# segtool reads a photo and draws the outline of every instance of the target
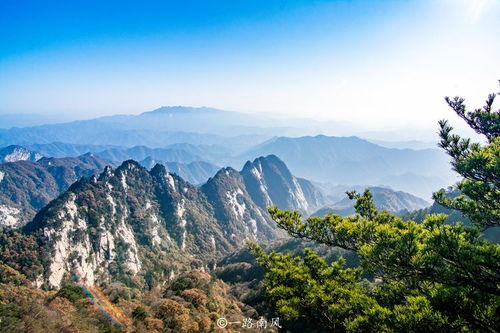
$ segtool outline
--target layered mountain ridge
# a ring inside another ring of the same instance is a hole
[[[200,187],[192,185],[176,175],[168,172],[163,165],[158,164],[149,171],[134,161],[127,161],[114,170],[108,165],[100,175],[81,179],[40,211],[31,222],[24,227],[24,231],[37,237],[45,248],[44,270],[37,280],[39,285],[57,288],[69,274],[77,272],[90,283],[100,279],[122,278],[143,281],[147,276],[156,281],[164,281],[178,272],[178,263],[200,262],[202,269],[211,269],[217,258],[243,246],[246,240],[263,242],[283,237],[284,233],[274,223],[266,210],[267,206],[277,204],[286,209],[297,209],[306,210],[315,206],[322,197],[306,195],[314,192],[301,186],[311,184],[292,176],[284,163],[273,155],[246,164],[241,173],[229,167],[221,169],[217,174]],[[271,192],[250,193],[252,170],[261,170],[263,190],[269,188],[271,183],[282,184]],[[271,200],[264,202],[258,200],[265,195]]]
[[[139,162],[141,165],[149,169],[153,168],[157,164],[162,164],[168,171],[176,174],[190,183],[195,185],[205,183],[209,178],[214,176],[220,168],[208,162],[202,161],[196,161],[188,163],[174,162],[168,162],[156,160],[150,157],[149,157]]]
[[[21,144],[46,156],[63,157],[79,155],[86,152],[91,152],[117,166],[128,159],[140,161],[150,158],[158,161],[182,163],[187,164],[201,161],[220,166],[240,167],[244,163],[257,157],[272,154],[276,155],[285,162],[295,176],[302,177],[312,181],[350,186],[363,185],[388,187],[407,192],[429,200],[433,191],[450,185],[458,181],[457,175],[450,171],[448,157],[443,152],[436,149],[400,149],[384,147],[355,136],[346,137],[321,135],[292,137],[275,137],[271,139],[255,135],[251,138],[244,136],[228,138],[216,138],[218,131],[214,133],[156,132],[152,128],[143,133],[135,129],[128,129],[120,126],[136,120],[135,116],[116,116],[93,120],[85,126],[78,122],[62,124],[62,128],[42,127],[15,129],[4,132],[0,131],[0,141],[6,144]],[[138,117],[150,124],[179,123],[185,117],[195,117],[199,123],[205,114],[213,116],[223,111],[215,111],[184,108],[166,108],[150,115],[144,114]],[[43,131],[43,138],[33,140],[39,131]],[[118,126],[119,132],[112,131],[109,127]],[[105,140],[97,139],[106,133]]]
[[[337,184],[380,186],[386,186],[414,194],[424,198],[430,198],[433,191],[455,182],[457,178],[449,168],[449,158],[442,152],[435,149],[426,149],[420,150],[388,148],[377,145],[355,136],[347,137],[332,137],[323,135],[298,137],[277,137],[256,146],[239,157],[243,161],[252,156],[264,156],[270,154],[274,154],[284,161],[293,174],[313,181]]]
[[[391,189],[382,187],[367,187],[373,195],[373,201],[377,209],[390,212],[394,214],[399,214],[425,208],[430,206],[430,203],[416,196],[400,191],[395,191]],[[334,213],[343,216],[348,216],[355,213],[354,202],[346,196],[341,200],[325,207],[324,207],[312,214],[314,216],[323,216],[328,213]]]

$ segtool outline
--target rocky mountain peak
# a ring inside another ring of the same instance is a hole
[[[113,175],[113,170],[111,166],[107,165],[104,169],[102,173],[99,176],[99,180],[103,180],[108,179]]]
[[[40,280],[57,289],[66,275],[77,270],[88,282],[119,276],[136,276],[140,279],[146,274],[153,274],[159,262],[168,258],[181,258],[175,262],[193,260],[199,254],[205,259],[215,258],[239,247],[247,240],[268,240],[276,238],[280,234],[265,210],[256,205],[246,191],[241,175],[236,170],[229,168],[223,169],[201,188],[191,185],[176,175],[167,172],[163,166],[157,165],[150,171],[133,161],[127,161],[114,170],[107,168],[97,177],[88,180],[84,178],[75,183],[69,190],[42,209],[24,230],[39,237],[40,241],[45,245],[48,254],[44,272]],[[158,280],[167,279],[166,272],[156,273]]]
[[[43,157],[43,155],[37,152],[29,150],[24,147],[16,145],[11,145],[4,148],[0,149],[0,163],[12,162],[23,161],[37,161]]]
[[[129,279],[143,283],[146,276],[158,282],[164,282],[182,266],[203,258],[204,269],[209,269],[216,259],[240,247],[247,241],[268,241],[285,236],[284,232],[279,230],[268,214],[267,207],[272,204],[289,209],[306,209],[313,204],[313,193],[307,181],[295,178],[276,155],[260,158],[249,164],[241,172],[229,167],[221,169],[202,186],[192,185],[174,173],[169,173],[164,165],[157,164],[149,171],[134,160],[127,160],[115,169],[106,165],[98,176],[90,174],[80,178],[66,191],[40,210],[33,220],[24,227],[24,232],[34,236],[43,247],[43,271],[36,281],[57,289],[68,275],[77,272],[90,284],[98,280]],[[41,165],[48,170],[56,170],[61,163],[60,159],[45,159]],[[92,165],[90,156],[81,156],[82,165]],[[254,191],[252,181],[259,181],[262,187]],[[266,195],[269,202],[257,201]],[[65,162],[73,165],[74,159]]]
[[[322,205],[324,200],[320,192],[314,189],[314,186],[308,181],[294,177],[283,161],[282,161],[275,155],[269,155],[265,157],[259,157],[252,162],[248,161],[245,165],[241,172],[244,182],[249,193],[257,204],[261,207],[267,207],[272,205],[276,205],[280,207],[288,207],[306,213]]]

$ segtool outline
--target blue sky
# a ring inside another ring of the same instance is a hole
[[[38,113],[55,114],[70,113],[77,118],[86,118],[104,114],[137,113],[164,105],[208,106],[248,112],[269,112],[324,119],[347,120],[374,127],[411,125],[435,128],[435,120],[452,115],[442,100],[445,95],[462,94],[474,103],[481,103],[487,92],[498,91],[497,81],[500,77],[500,18],[499,0],[345,1],[185,1],[42,1],[2,0],[0,7],[0,113]]]

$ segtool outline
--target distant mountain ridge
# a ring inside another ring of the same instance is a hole
[[[277,128],[262,128],[258,125],[262,122],[260,118],[243,113],[226,111],[209,108],[196,108],[180,107],[165,107],[136,115],[120,115],[108,116],[87,120],[83,120],[64,123],[44,125],[20,128],[0,129],[0,145],[16,144],[20,145],[39,144],[55,142],[63,142],[75,144],[108,145],[120,145],[125,146],[144,145],[152,147],[162,147],[176,143],[209,144],[221,144],[233,147],[248,147],[271,137],[273,132],[285,133]]]
[[[387,188],[379,187],[368,187],[372,194],[374,203],[377,209],[390,212],[396,214],[425,208],[430,206],[430,203],[422,199],[411,194],[400,191],[395,191]],[[348,216],[355,213],[354,202],[347,197],[335,203],[321,209],[312,214],[314,216],[323,216],[327,213],[334,213],[343,216]]]
[[[79,145],[56,142],[51,144],[46,144],[28,145],[28,147],[42,151],[48,156],[64,157],[71,156],[77,156],[89,152],[109,162],[111,165],[116,166],[127,160],[134,160],[149,169],[153,168],[157,163],[163,164],[168,171],[175,173],[187,181],[193,184],[199,184],[203,183],[213,176],[221,167],[209,161],[218,161],[224,164],[224,158],[228,158],[229,154],[228,150],[223,147],[214,145],[196,145],[185,143],[174,144],[161,148],[152,148],[144,146],[124,147],[118,146],[86,145]]]
[[[174,173],[184,179],[188,182],[195,185],[201,184],[206,182],[209,178],[214,176],[220,168],[210,163],[202,161],[198,161],[187,163],[173,162],[169,162],[159,161],[149,157],[139,162],[141,165],[149,169],[153,168],[157,164],[161,164],[165,167],[168,172]]]
[[[0,163],[12,162],[23,161],[36,161],[42,158],[44,156],[36,151],[32,151],[21,146],[15,145],[11,145],[0,149]]]
[[[146,115],[147,116],[156,115],[160,114],[161,115],[167,114],[172,115],[178,114],[197,113],[231,113],[230,111],[226,111],[218,109],[206,107],[201,107],[179,106],[163,106],[151,111],[147,111],[140,114],[142,116]]]
[[[241,161],[251,156],[260,156],[270,154],[274,154],[284,161],[295,175],[319,182],[328,182],[334,184],[368,185],[373,186],[384,185],[428,198],[433,191],[454,182],[455,177],[449,168],[448,158],[443,152],[432,149],[418,150],[385,148],[356,137],[330,137],[322,135],[292,138],[286,137],[278,137],[258,145],[240,156]]]
[[[0,128],[9,129],[9,128],[18,127],[36,126],[45,124],[62,122],[70,120],[70,117],[64,116],[45,115],[37,114],[16,113],[14,114],[0,114]]]
[[[356,137],[331,137],[321,135],[313,137],[278,137],[258,145],[242,154],[236,155],[240,149],[216,144],[207,144],[177,143],[168,145],[163,148],[152,148],[145,146],[135,146],[131,147],[102,145],[83,145],[63,143],[37,144],[27,145],[28,148],[42,152],[45,156],[74,156],[80,153],[89,151],[115,165],[129,159],[140,161],[150,158],[160,161],[186,164],[201,161],[216,165],[227,165],[238,167],[248,160],[252,160],[258,156],[277,155],[285,162],[295,175],[317,182],[326,182],[335,185],[343,184],[353,186],[361,185],[390,187],[430,199],[431,193],[437,189],[454,183],[458,179],[449,168],[447,156],[440,151],[433,149],[418,150],[385,148]],[[200,177],[195,176],[192,180],[199,181]]]
[[[110,145],[99,145],[79,144],[75,144],[60,142],[52,142],[50,143],[46,143],[26,144],[22,146],[28,149],[36,151],[47,157],[54,157],[58,158],[67,157],[75,157],[83,155],[87,153],[97,153],[105,150],[112,149],[122,149],[122,146]]]
[[[90,152],[111,162],[121,163],[126,160],[131,159],[138,161],[148,158],[171,162],[188,163],[201,160],[216,164],[215,162],[221,162],[229,160],[232,152],[229,148],[218,145],[179,143],[172,144],[159,148],[154,148],[135,145],[130,147],[111,145],[83,145],[58,142],[44,144],[31,144],[24,146],[28,149],[37,151],[48,157],[76,157]]]
[[[188,163],[196,161],[202,160],[202,156],[195,155],[186,151],[181,149],[163,148],[151,148],[144,146],[137,146],[123,149],[114,148],[95,153],[100,157],[109,161],[120,163],[126,160],[132,159],[138,161],[140,161],[149,158],[174,162]]]
[[[88,177],[95,173],[103,170],[107,162],[91,154],[87,154],[79,157],[59,158],[42,158],[37,161],[19,161],[0,164],[0,226],[22,226],[33,218],[36,212],[55,198],[81,177]]]
[[[321,128],[331,128],[332,122],[319,122],[309,119],[268,118],[262,115],[228,111],[205,107],[200,108],[177,106],[165,107],[135,115],[117,115],[72,122],[22,128],[0,129],[0,145],[10,145],[37,146],[42,154],[50,149],[59,153],[82,153],[85,148],[92,149],[95,154],[111,161],[116,165],[129,158],[140,161],[148,157],[167,162],[191,163],[197,161],[203,161],[218,165],[241,166],[245,161],[272,154],[281,158],[288,166],[294,175],[314,181],[353,185],[387,186],[429,199],[432,192],[439,188],[448,186],[458,180],[450,170],[447,156],[441,151],[430,149],[419,150],[386,148],[356,137],[324,136],[302,136],[308,133],[319,133]],[[53,142],[63,142],[75,147],[64,147],[60,144],[49,149]],[[361,133],[352,126],[349,133]],[[205,147],[206,153],[195,147]],[[156,149],[171,151],[156,151]]]

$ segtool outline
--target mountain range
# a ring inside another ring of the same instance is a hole
[[[373,201],[377,209],[390,212],[396,214],[400,214],[406,212],[410,212],[428,207],[432,204],[424,200],[411,194],[400,191],[395,191],[391,189],[380,187],[367,187],[373,195]],[[348,216],[355,213],[354,202],[346,196],[342,200],[322,208],[311,215],[321,217],[328,213],[332,213],[344,216]],[[356,190],[363,190],[359,188]]]
[[[271,137],[275,132],[286,133],[276,128],[261,129],[258,125],[261,119],[241,113],[225,111],[209,108],[173,107],[163,107],[156,110],[136,115],[119,115],[102,117],[94,119],[19,128],[0,129],[0,145],[16,144],[20,145],[39,144],[49,144],[53,142],[60,142],[84,145],[114,145],[127,146],[144,145],[157,148],[177,143],[208,144],[220,144],[234,148],[243,149]]]
[[[433,149],[418,150],[385,148],[356,137],[330,137],[322,135],[312,137],[310,136],[296,138],[282,137],[275,138],[258,145],[240,156],[240,160],[245,160],[250,156],[260,156],[270,154],[274,154],[284,161],[295,175],[315,181],[335,184],[385,186],[411,193],[426,198],[430,198],[431,193],[437,189],[448,186],[457,180],[455,175],[451,172],[447,156],[440,151]]]
[[[120,145],[125,146],[144,145],[152,147],[162,147],[174,143],[221,144],[235,148],[244,149],[276,136],[291,136],[296,137],[321,133],[338,136],[350,135],[367,136],[366,130],[348,122],[332,121],[318,121],[313,119],[272,116],[268,114],[246,113],[222,110],[205,107],[170,106],[134,115],[116,115],[84,120],[66,122],[61,118],[56,121],[46,118],[46,125],[40,125],[40,119],[36,121],[19,122],[12,118],[0,119],[0,145],[17,144],[21,145],[60,142],[79,144],[108,145]],[[372,134],[379,139],[392,140],[395,133],[378,133]],[[398,147],[418,147],[412,142],[409,146],[404,143]],[[406,130],[398,135],[402,137],[408,134]]]
[[[285,237],[284,233],[270,217],[266,207],[276,205],[283,209],[297,210],[307,216],[328,204],[317,186],[307,180],[295,177],[277,156],[271,155],[246,162],[240,173],[229,166],[221,169],[201,186],[195,186],[173,173],[168,172],[164,165],[158,163],[149,170],[131,159],[114,169],[98,157],[88,154],[76,158],[43,158],[37,162],[21,161],[0,165],[5,178],[0,182],[1,198],[6,202],[24,209],[24,220],[20,218],[16,223],[20,225],[38,209],[37,215],[21,228],[25,234],[33,237],[40,248],[40,267],[33,278],[39,286],[57,288],[75,272],[91,284],[97,281],[127,280],[136,285],[156,283],[170,279],[185,268],[193,265],[204,270],[213,270],[218,259],[240,248],[248,240],[266,242]],[[380,189],[375,195],[376,201],[381,194],[389,202],[387,193],[391,193],[399,199],[403,198],[405,207],[420,206],[424,201],[407,194]],[[7,197],[12,189],[19,193],[15,198]],[[19,205],[15,199],[23,198]],[[39,179],[32,174],[42,174]],[[26,180],[32,178],[36,180],[30,183]],[[39,206],[32,205],[38,200]]]
[[[173,162],[188,163],[196,161],[206,161],[219,165],[230,158],[233,152],[226,147],[218,145],[195,144],[183,143],[172,144],[161,148],[152,148],[145,146],[138,146],[128,147],[113,145],[104,145],[74,144],[58,142],[43,144],[29,144],[22,146],[27,149],[38,153],[48,157],[75,157],[90,152],[107,160],[111,163],[120,164],[124,161],[130,159],[140,161],[149,158],[162,161]]]
[[[172,162],[159,161],[149,157],[139,162],[140,164],[148,169],[153,168],[156,164],[160,164],[164,166],[168,172],[174,173],[178,175],[190,183],[195,185],[205,183],[209,178],[214,176],[220,168],[208,162],[200,161],[196,161],[188,163]]]
[[[386,148],[392,144],[381,142],[385,147],[354,136],[346,137],[318,135],[314,136],[301,136],[319,123],[311,121],[302,120],[304,129],[299,121],[272,119],[268,117],[208,108],[176,107],[161,107],[156,110],[135,115],[120,115],[63,123],[20,128],[0,129],[0,145],[19,145],[48,157],[75,157],[90,152],[116,166],[129,159],[144,161],[150,159],[167,163],[182,163],[205,162],[219,167],[224,166],[239,167],[248,160],[272,154],[284,161],[294,175],[313,181],[349,187],[358,185],[387,187],[407,192],[429,200],[432,192],[455,183],[458,179],[450,170],[448,158],[444,153],[436,149],[410,149]],[[197,183],[205,182],[214,171],[207,172],[202,168],[194,167],[188,168],[197,173],[189,177],[187,173],[182,174],[185,178]],[[186,169],[185,165],[171,165],[171,171]],[[401,142],[391,146],[402,147],[410,143]],[[411,146],[418,147],[418,142],[410,142]],[[295,136],[276,136],[282,134]]]
[[[387,187],[407,192],[430,200],[432,192],[452,184],[458,180],[450,169],[447,157],[441,152],[435,149],[418,150],[385,148],[356,137],[335,137],[317,136],[292,138],[282,137],[267,141],[248,150],[236,150],[219,145],[194,144],[182,143],[169,145],[162,148],[152,148],[144,146],[125,147],[121,146],[81,145],[62,143],[39,144],[27,145],[26,147],[45,156],[61,157],[78,156],[82,153],[91,152],[116,166],[126,160],[131,159],[147,163],[149,159],[166,163],[175,162],[185,164],[196,162],[204,162],[217,166],[227,165],[237,168],[247,161],[262,156],[273,154],[283,160],[295,175],[320,183],[328,183],[332,185],[341,185],[347,188],[358,185]],[[197,183],[201,183],[207,180],[210,173],[203,172],[189,179]],[[172,166],[171,171],[179,170],[176,166]]]
[[[193,186],[176,175],[168,172],[163,165],[158,164],[149,171],[134,161],[127,161],[114,170],[108,165],[100,175],[80,179],[65,192],[39,211],[35,218],[24,227],[24,231],[37,237],[45,248],[44,269],[43,274],[37,277],[40,284],[46,284],[51,287],[59,287],[65,275],[77,270],[88,282],[113,277],[144,279],[144,274],[152,274],[160,281],[177,272],[175,264],[165,265],[167,261],[183,262],[203,257],[205,266],[222,255],[241,247],[245,240],[270,240],[284,236],[266,211],[267,205],[286,204],[283,208],[304,210],[312,208],[321,202],[321,196],[307,187],[313,186],[305,180],[297,180],[280,160],[273,155],[247,163],[241,173],[229,167],[220,170],[201,187]],[[255,192],[255,180],[260,180],[261,187]],[[273,183],[281,185],[269,192]],[[262,177],[255,176],[257,170]],[[163,268],[158,272],[160,262]]]

